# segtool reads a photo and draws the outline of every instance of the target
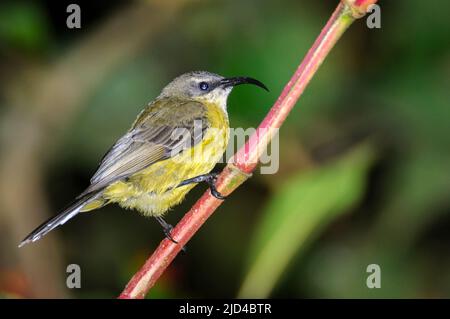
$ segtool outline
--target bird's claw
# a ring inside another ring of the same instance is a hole
[[[217,189],[215,185],[215,183],[219,174],[220,173],[214,172],[212,173],[210,173],[208,180],[207,178],[207,182],[208,184],[210,189],[211,195],[218,199],[223,200],[224,200],[228,197],[226,196],[221,194]]]

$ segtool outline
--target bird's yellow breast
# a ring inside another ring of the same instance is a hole
[[[196,184],[191,184],[176,188],[180,183],[187,179],[210,172],[222,157],[228,143],[229,133],[228,117],[224,110],[216,104],[202,102],[207,108],[206,117],[209,125],[204,132],[201,141],[192,147],[184,150],[178,154],[168,159],[153,164],[125,180],[116,182],[107,187],[103,194],[103,198],[110,202],[115,202],[125,208],[136,209],[146,216],[160,216],[171,207],[182,201],[186,195]]]

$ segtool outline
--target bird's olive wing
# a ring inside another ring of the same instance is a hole
[[[138,117],[130,130],[113,145],[103,158],[97,171],[91,179],[91,184],[84,194],[100,190],[113,182],[126,178],[159,161],[170,158],[186,148],[194,145],[200,141],[202,135],[208,124],[205,117],[205,108],[203,104],[195,101],[178,100],[172,98],[158,100],[149,105]]]

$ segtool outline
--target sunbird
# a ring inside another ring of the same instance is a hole
[[[165,87],[157,98],[144,108],[126,134],[119,138],[102,159],[86,190],[79,195],[71,205],[60,213],[46,221],[29,234],[19,245],[19,247],[38,240],[51,231],[79,214],[100,208],[110,203],[115,203],[126,209],[135,209],[143,215],[155,217],[163,228],[164,234],[171,240],[176,243],[170,234],[172,226],[163,219],[163,215],[172,207],[180,203],[191,189],[199,183],[206,182],[213,196],[219,199],[225,199],[214,186],[217,174],[211,171],[223,156],[227,146],[229,134],[229,124],[227,108],[227,98],[235,86],[242,84],[252,84],[267,90],[266,86],[258,80],[248,77],[225,77],[205,71],[197,71],[184,74],[176,78]]]

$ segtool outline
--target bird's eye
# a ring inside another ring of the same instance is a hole
[[[208,83],[204,82],[200,82],[199,85],[200,90],[205,91],[206,91],[210,88],[209,87]]]

